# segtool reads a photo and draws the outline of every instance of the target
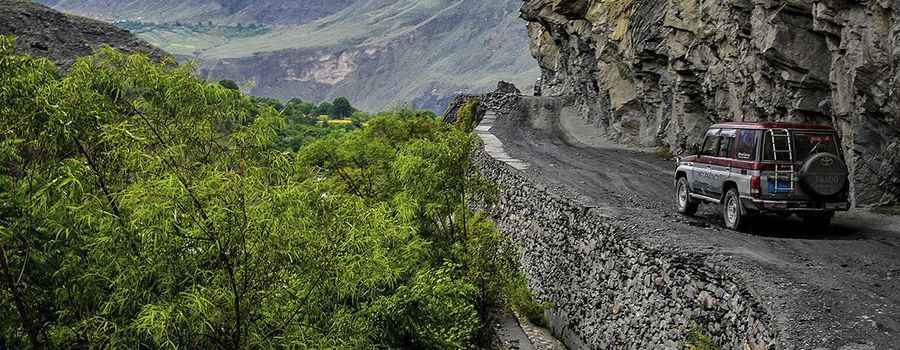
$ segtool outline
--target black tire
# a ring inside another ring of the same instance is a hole
[[[843,192],[847,187],[849,181],[848,176],[849,172],[846,165],[841,158],[836,155],[828,153],[820,153],[812,156],[804,161],[799,172],[799,181],[805,192],[821,198],[831,198]]]
[[[722,201],[722,213],[725,224],[725,227],[731,230],[740,231],[744,226],[746,219],[738,190],[733,188],[728,190]]]
[[[691,216],[697,213],[700,201],[690,197],[690,193],[686,178],[687,177],[680,177],[676,184],[675,198],[676,210],[681,214]]]
[[[801,215],[801,217],[803,219],[805,227],[818,228],[826,228],[830,226],[835,214],[834,212],[827,212],[823,213],[805,214]]]

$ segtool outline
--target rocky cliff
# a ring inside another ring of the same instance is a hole
[[[99,21],[65,14],[28,1],[12,0],[0,0],[0,35],[12,35],[16,37],[16,47],[20,52],[50,59],[65,69],[79,57],[88,55],[101,46],[107,45],[129,53],[141,52],[157,60],[168,54],[135,37],[127,31]]]
[[[543,72],[539,83],[545,95],[568,96],[571,106],[579,110],[582,120],[575,137],[589,143],[605,140],[643,147],[668,147],[678,152],[700,140],[705,127],[720,121],[786,120],[836,125],[840,132],[853,178],[852,187],[857,205],[898,203],[900,194],[900,72],[900,1],[770,0],[525,0],[521,16],[528,21],[532,55],[537,59]]]

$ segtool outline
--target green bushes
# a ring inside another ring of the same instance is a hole
[[[704,330],[698,327],[694,327],[688,335],[685,344],[685,350],[718,350],[720,349],[706,333]]]
[[[369,121],[369,127],[311,138],[297,153],[280,144],[290,124],[282,113],[228,88],[196,79],[192,67],[152,63],[147,59],[106,49],[78,61],[64,77],[45,60],[16,55],[8,38],[0,40],[0,238],[0,345],[9,348],[447,348],[468,348],[482,337],[488,308],[506,303],[520,280],[515,273],[515,252],[485,217],[466,208],[468,198],[492,197],[494,189],[473,170],[468,154],[475,141],[471,134],[436,121],[432,114],[409,111],[387,112]]]
[[[469,132],[473,131],[476,125],[477,111],[481,101],[477,98],[469,98],[461,108],[456,112],[456,125],[465,131]]]

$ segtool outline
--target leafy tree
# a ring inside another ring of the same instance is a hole
[[[221,86],[231,90],[240,90],[239,85],[238,87],[237,83],[232,80],[222,80],[218,82]]]
[[[468,156],[477,139],[460,128],[441,123],[427,113],[402,110],[375,116],[365,128],[311,136],[296,153],[282,144],[292,124],[271,105],[223,86],[198,80],[191,65],[155,64],[142,55],[126,55],[108,48],[77,61],[64,76],[49,61],[16,54],[10,38],[0,37],[0,194],[0,315],[0,337],[12,348],[437,348],[471,348],[487,328],[488,309],[511,301],[508,291],[516,286],[515,252],[483,214],[472,212],[466,204],[472,200],[490,201],[497,193],[474,169]]]
[[[333,116],[335,115],[334,108],[333,104],[332,104],[328,102],[323,102],[315,109],[314,113],[317,115],[322,115]]]
[[[252,99],[256,104],[267,107],[271,107],[278,111],[282,111],[285,109],[285,105],[279,100],[275,98],[254,96]]]
[[[303,123],[312,124],[315,116],[313,116],[316,107],[313,103],[306,102],[298,98],[295,98],[288,101],[283,111],[284,115],[291,121],[297,123]]]
[[[332,116],[336,118],[341,118],[341,119],[350,117],[353,113],[354,109],[346,97],[337,97],[333,102],[333,112]]]

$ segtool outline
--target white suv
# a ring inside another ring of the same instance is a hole
[[[848,171],[836,132],[832,127],[802,124],[778,123],[722,123],[709,128],[699,154],[680,158],[675,175],[676,210],[682,214],[693,215],[701,203],[721,204],[725,227],[739,231],[750,217],[763,213],[775,213],[785,216],[797,214],[809,224],[828,226],[836,211],[850,210]]]

